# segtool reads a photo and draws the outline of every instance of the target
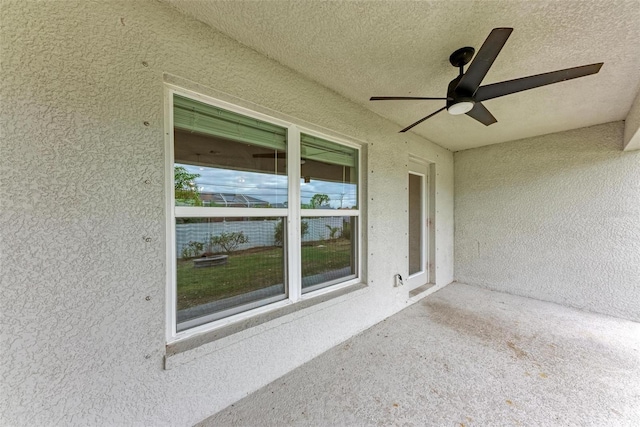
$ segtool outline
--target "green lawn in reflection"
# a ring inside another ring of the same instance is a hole
[[[231,297],[275,285],[284,283],[284,252],[282,247],[267,247],[238,251],[230,254],[225,265],[201,268],[195,268],[193,259],[177,259],[177,282],[178,310],[184,309]],[[302,272],[304,277],[335,270],[350,266],[351,260],[351,241],[341,238],[336,240],[316,242],[303,245],[302,250]]]

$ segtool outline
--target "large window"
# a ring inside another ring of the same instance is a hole
[[[301,130],[295,125],[182,91],[168,89],[172,128],[170,133],[171,214],[170,277],[170,339],[177,339],[191,332],[210,328],[336,289],[359,281],[359,151],[357,146]]]

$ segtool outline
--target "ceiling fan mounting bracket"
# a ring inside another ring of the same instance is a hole
[[[470,47],[466,46],[468,47],[463,47],[455,51],[450,55],[449,60],[452,66],[458,68],[462,67],[470,62],[474,55],[475,51],[474,47]]]

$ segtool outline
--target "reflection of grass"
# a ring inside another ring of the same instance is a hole
[[[318,246],[302,246],[302,276],[304,277],[346,267],[350,265],[350,261],[351,255],[350,251],[351,247],[351,242],[345,239],[338,239],[340,240],[328,242]]]
[[[177,260],[178,296],[178,310],[184,309],[233,296],[242,294],[284,282],[284,272],[283,249],[276,247],[250,249],[246,251],[239,251],[230,255],[226,265],[206,268],[194,268],[193,260]],[[345,267],[350,264],[350,256],[351,243],[346,240],[341,239],[331,242],[323,242],[323,245],[302,246],[302,268],[304,276],[312,275]]]

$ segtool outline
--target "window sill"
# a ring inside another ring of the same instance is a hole
[[[166,345],[165,362],[165,369],[171,369],[175,364],[171,362],[172,358],[178,355],[232,335],[249,329],[287,315],[356,291],[363,289],[368,286],[364,283],[357,283],[348,286],[302,300],[255,316],[196,335]]]

